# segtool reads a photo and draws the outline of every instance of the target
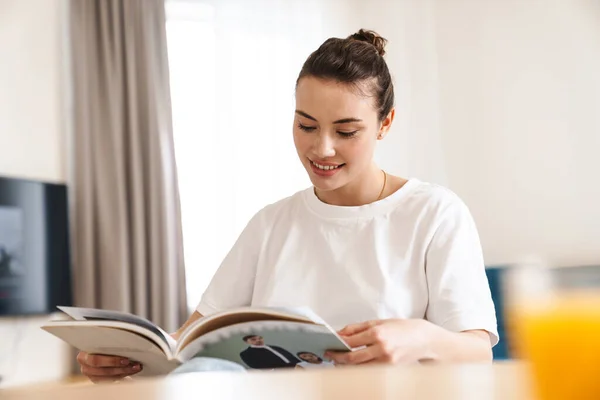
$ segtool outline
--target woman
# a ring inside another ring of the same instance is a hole
[[[485,273],[478,233],[468,209],[456,195],[443,187],[387,174],[373,160],[375,145],[387,135],[395,117],[393,83],[384,57],[386,40],[371,31],[362,30],[345,39],[331,38],[324,42],[305,62],[297,80],[293,136],[298,155],[314,186],[265,207],[252,218],[219,268],[192,316],[174,336],[196,319],[219,310],[246,305],[279,306],[307,305],[337,329],[351,347],[364,347],[351,353],[326,353],[325,357],[337,364],[407,363],[431,360],[446,362],[482,362],[491,360],[491,347],[498,342],[495,311]],[[83,373],[95,380],[126,376],[139,371],[141,367],[119,358],[81,354],[79,358]]]
[[[295,365],[295,369],[302,369],[325,368],[335,368],[335,364],[332,362],[324,361],[321,357],[311,352],[303,351],[297,353],[298,358],[302,360],[302,361]]]

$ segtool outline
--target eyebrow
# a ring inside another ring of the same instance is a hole
[[[362,122],[362,120],[357,118],[345,118],[334,121],[333,124],[340,124],[356,122]],[[315,118],[308,114],[300,110],[295,110],[295,113],[304,117],[308,119],[312,120],[316,122],[316,118]]]

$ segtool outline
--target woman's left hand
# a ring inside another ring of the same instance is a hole
[[[339,364],[353,364],[376,363],[394,364],[401,363],[414,363],[429,358],[429,324],[426,320],[414,319],[390,319],[386,320],[375,320],[347,326],[338,333],[351,348],[365,347],[351,352],[326,352],[324,356]]]

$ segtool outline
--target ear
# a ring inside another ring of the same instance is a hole
[[[394,119],[395,115],[395,108],[392,108],[392,109],[384,120],[382,121],[380,129],[378,133],[377,138],[379,140],[381,140],[386,136],[390,129]]]

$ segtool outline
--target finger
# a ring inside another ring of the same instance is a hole
[[[361,323],[348,325],[337,333],[343,336],[350,336],[362,332],[382,323],[380,320],[372,320],[364,322]]]
[[[350,352],[337,352],[329,351],[325,353],[325,357],[326,357],[333,361],[337,364],[348,365],[354,365],[366,363],[372,361],[376,359],[378,353],[377,346],[372,346],[364,349],[354,351]]]
[[[366,361],[360,364],[392,364],[396,363],[395,357],[390,352],[386,352],[383,344],[377,344],[369,347],[371,358]]]
[[[89,377],[103,378],[104,377],[126,376],[136,374],[142,370],[141,364],[135,364],[130,366],[114,368],[115,367],[93,367],[85,365],[81,365],[81,373]]]
[[[127,366],[131,364],[131,360],[127,358],[115,356],[85,353],[85,355],[80,358],[78,355],[78,361],[82,364],[87,365],[93,367],[120,367]]]
[[[360,332],[350,336],[345,336],[344,340],[349,347],[354,348],[365,346],[373,345],[379,343],[380,338],[380,334],[374,326],[368,329]]]
[[[85,364],[85,360],[87,356],[88,353],[81,351],[80,351],[77,356],[76,358],[77,362],[81,365]]]

